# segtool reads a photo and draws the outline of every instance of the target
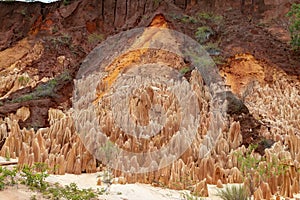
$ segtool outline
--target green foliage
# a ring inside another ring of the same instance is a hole
[[[219,55],[215,56],[212,56],[212,58],[215,64],[218,65],[222,65],[226,63],[225,60],[225,58],[223,56]]]
[[[249,146],[247,151],[245,155],[241,154],[238,154],[238,159],[237,157],[239,164],[240,162],[240,169],[243,173],[247,173],[249,169],[256,169],[258,165],[258,163],[262,160],[254,158],[252,155],[253,150],[255,150],[256,149],[258,145],[257,144],[255,145],[251,145]]]
[[[240,168],[241,172],[245,174],[250,173],[253,171],[255,172],[259,172],[260,177],[264,180],[271,177],[275,175],[279,175],[283,174],[288,170],[289,166],[284,163],[283,161],[279,161],[277,158],[273,157],[270,162],[266,162],[266,159],[263,157],[259,159],[252,156],[252,152],[256,149],[258,145],[249,145],[248,150],[245,155],[241,154],[238,154],[238,161],[240,164]]]
[[[199,21],[194,17],[192,16],[179,14],[175,13],[171,13],[170,16],[172,18],[175,20],[181,21],[183,23],[196,23]]]
[[[191,16],[185,15],[181,18],[181,21],[184,23],[196,23],[199,21],[195,18]]]
[[[6,149],[5,153],[5,157],[6,161],[10,161],[10,153],[8,149]]]
[[[221,198],[223,200],[250,200],[249,195],[247,192],[247,190],[242,186],[232,186],[230,187],[226,187],[225,190],[219,190],[217,194],[217,196]]]
[[[51,38],[51,42],[53,46],[57,49],[61,46],[64,46],[71,47],[72,39],[72,37],[71,36],[67,34],[63,34],[63,35],[56,37]]]
[[[30,80],[30,78],[26,76],[20,76],[19,78],[18,76],[18,81],[22,86],[26,86]]]
[[[12,169],[2,168],[0,165],[0,190],[4,189],[6,185],[13,185],[17,183],[15,179],[17,172],[20,171],[20,177],[19,181],[23,184],[29,187],[30,189],[35,190],[42,192],[43,196],[49,199],[56,200],[64,199],[73,200],[86,200],[97,199],[98,195],[102,195],[106,192],[104,188],[94,191],[90,188],[91,189],[79,189],[75,183],[72,183],[63,187],[56,183],[52,185],[45,181],[45,178],[49,176],[47,173],[48,168],[47,164],[43,163],[35,163],[31,168],[27,165],[20,167],[15,167]],[[30,199],[37,199],[36,195],[32,195]],[[119,196],[122,193],[118,193]]]
[[[201,200],[204,198],[197,197],[193,195],[186,192],[182,194],[181,195],[184,200]]]
[[[119,150],[112,142],[108,140],[104,145],[99,148],[99,153],[103,154],[105,156],[106,162],[109,162],[113,159],[111,158],[115,158],[115,156],[119,154]]]
[[[94,34],[90,34],[88,37],[88,42],[92,44],[96,44],[100,42],[104,39],[104,35],[102,34],[92,33]]]
[[[290,20],[290,23],[289,30],[291,34],[291,44],[294,50],[299,50],[300,46],[300,4],[294,4],[296,3],[292,4],[290,11],[287,14]]]
[[[33,94],[29,93],[31,94],[26,94],[21,96],[17,98],[12,100],[12,103],[17,103],[29,101],[34,99],[34,98]]]
[[[63,0],[63,5],[66,6],[70,4],[71,2],[71,0]]]
[[[207,43],[203,46],[205,50],[210,54],[208,55],[215,56],[216,56],[220,54],[221,50],[219,47],[218,43],[215,43],[209,42]]]
[[[190,68],[189,67],[185,67],[181,69],[178,71],[182,74],[185,74],[190,71]]]
[[[91,189],[79,189],[77,185],[74,183],[69,183],[71,184],[64,186],[66,187],[62,187],[57,183],[52,187],[48,188],[47,191],[44,192],[44,196],[55,200],[63,199],[74,200],[89,200],[95,198],[99,195],[101,195],[103,194],[103,190],[95,192],[90,188]]]
[[[163,0],[153,0],[154,4],[154,7],[158,7],[162,1]]]
[[[46,171],[47,169],[47,165],[44,163],[36,163],[31,167],[30,167],[27,165],[24,166],[21,172],[21,177],[25,178],[20,182],[28,186],[32,189],[37,189],[41,191],[45,191],[48,186],[48,184],[49,183],[45,182],[45,178],[49,176]]]
[[[248,186],[251,194],[255,191],[255,186],[259,184],[259,182],[253,182],[254,180],[253,178],[256,173],[260,174],[259,175],[260,180],[255,180],[258,181],[267,181],[267,179],[272,177],[275,176],[284,174],[288,169],[290,167],[281,160],[277,160],[279,159],[274,156],[271,160],[271,161],[266,162],[266,161],[265,157],[257,158],[252,155],[252,152],[256,149],[258,145],[250,145],[247,150],[246,154],[237,153],[237,159],[240,166],[239,168],[245,177],[248,178],[249,184]]]
[[[214,32],[213,31],[210,27],[206,26],[200,26],[202,27],[198,27],[196,32],[195,34],[196,40],[200,43],[204,43],[208,41],[210,36],[213,35]]]
[[[102,181],[102,182],[107,184],[111,184],[112,182],[113,177],[111,172],[110,169],[106,169],[105,171],[104,169],[102,176],[103,174]]]
[[[222,23],[223,19],[224,18],[220,15],[218,15],[211,13],[205,12],[201,12],[197,14],[197,18],[199,21],[203,21],[203,20],[212,22],[213,23],[218,24],[218,25]]]
[[[3,190],[4,189],[6,185],[12,185],[16,184],[16,180],[15,179],[17,171],[17,170],[18,169],[14,168],[11,170],[10,170],[6,168],[0,167],[0,190]]]
[[[25,102],[30,100],[39,99],[45,97],[55,97],[56,91],[56,87],[57,87],[59,83],[66,82],[72,80],[72,77],[68,71],[64,71],[64,72],[52,79],[45,83],[41,84],[40,85],[36,87],[34,91],[28,94],[25,94],[17,98],[12,100],[11,102],[16,103]]]

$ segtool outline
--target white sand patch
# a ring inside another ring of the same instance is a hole
[[[58,175],[51,175],[45,180],[51,183],[55,183],[57,182],[62,185],[67,185],[71,183],[76,183],[79,188],[84,189],[92,188],[93,189],[103,189],[101,188],[107,189],[107,194],[100,196],[101,199],[112,200],[142,200],[140,199],[147,200],[151,200],[155,199],[164,200],[183,200],[183,194],[188,193],[189,195],[189,191],[185,190],[173,190],[165,188],[155,187],[148,184],[138,184],[140,183],[132,184],[127,184],[123,185],[117,184],[113,184],[108,187],[107,185],[99,186],[97,184],[98,174],[86,174],[76,175],[72,174]],[[214,185],[208,185],[209,193],[209,197],[204,199],[218,200],[221,199],[215,196],[217,192],[217,187]]]

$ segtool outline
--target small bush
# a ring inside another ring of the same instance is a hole
[[[195,35],[196,38],[199,43],[204,43],[208,41],[210,36],[214,34],[213,30],[210,27],[206,26],[201,26],[203,27],[198,27],[196,32]]]
[[[25,165],[22,170],[21,175],[24,179],[20,182],[28,186],[32,189],[37,189],[41,191],[45,191],[48,186],[48,184],[49,183],[45,182],[45,178],[49,176],[50,175],[46,173],[47,168],[46,164],[42,163],[35,163],[33,167],[29,167],[28,165]]]
[[[193,16],[184,15],[181,19],[182,22],[185,23],[197,23],[198,22],[196,18],[192,17]]]
[[[219,25],[220,24],[222,23],[223,19],[223,17],[222,16],[211,13],[205,12],[201,12],[197,14],[197,19],[201,20],[200,21],[204,20],[212,22]]]
[[[212,43],[210,42],[208,43],[203,46],[205,50],[209,53],[209,55],[213,56],[217,56],[220,55],[221,51],[221,49],[219,47],[218,43]]]
[[[300,4],[292,4],[290,11],[287,14],[290,20],[290,23],[289,30],[291,34],[291,44],[294,50],[299,50],[300,46]]]
[[[217,194],[217,196],[221,198],[223,200],[246,200],[250,199],[247,190],[242,186],[232,186],[230,187],[226,187],[225,190],[219,190]]]
[[[57,200],[61,199],[76,200],[89,200],[98,197],[98,195],[102,195],[104,192],[103,190],[99,190],[96,192],[95,192],[91,189],[79,189],[77,185],[74,183],[69,183],[71,184],[64,186],[66,187],[61,187],[57,182],[53,187],[49,187],[43,194],[44,194],[44,197],[48,197],[48,198]]]
[[[11,169],[13,170],[8,170],[10,169],[0,167],[0,190],[3,190],[4,189],[6,185],[13,185],[17,183],[15,179],[17,171],[16,168]]]

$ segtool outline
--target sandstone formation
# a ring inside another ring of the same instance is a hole
[[[80,139],[74,131],[74,127],[72,118],[58,110],[53,109],[49,110],[49,119],[51,126],[48,128],[39,129],[36,133],[33,129],[28,130],[19,128],[17,114],[24,112],[24,108],[20,108],[17,113],[14,120],[7,118],[7,126],[10,130],[10,134],[6,139],[2,149],[0,155],[5,157],[9,153],[10,157],[14,158],[18,157],[19,161],[18,160],[19,165],[29,164],[30,165],[37,162],[45,162],[55,174],[61,174],[70,173],[79,174],[83,172],[96,172],[96,159],[90,154],[86,150]],[[24,118],[20,115],[20,119]]]
[[[21,129],[18,122],[25,121],[30,115],[29,108],[21,107],[16,113],[4,118],[0,118],[0,139],[3,143],[0,155],[6,157],[17,158],[20,166],[43,162],[48,164],[51,173],[58,174],[72,173],[76,174],[96,172],[99,165],[106,165],[118,179],[117,183],[123,184],[140,182],[177,189],[193,188],[193,193],[200,196],[208,196],[207,184],[214,184],[220,187],[228,183],[245,183],[246,187],[253,187],[254,199],[270,199],[272,195],[279,193],[283,196],[290,197],[299,192],[300,135],[300,103],[299,84],[285,78],[283,72],[273,73],[274,84],[268,84],[263,80],[268,79],[261,64],[250,55],[237,55],[232,64],[245,67],[250,78],[242,78],[243,83],[231,88],[246,102],[250,112],[261,122],[260,136],[275,141],[274,145],[264,151],[264,156],[252,151],[251,157],[261,161],[255,167],[266,169],[271,166],[271,170],[266,171],[266,175],[250,170],[252,180],[241,169],[241,161],[239,155],[246,158],[247,148],[242,145],[243,137],[240,123],[223,112],[226,104],[216,94],[225,91],[218,83],[218,78],[205,66],[197,70],[192,65],[198,64],[193,59],[187,62],[178,46],[174,45],[170,47],[172,51],[167,51],[164,45],[144,48],[152,43],[148,41],[134,43],[123,35],[127,45],[120,47],[118,57],[114,56],[115,52],[109,47],[115,43],[103,44],[108,50],[103,54],[96,49],[84,63],[79,74],[83,75],[74,82],[77,87],[73,109],[66,111],[50,109],[48,115],[49,127],[37,129]],[[22,83],[11,81],[20,78],[18,73],[12,73],[0,83],[1,98],[22,87]],[[177,44],[172,34],[162,35],[146,30],[141,38],[158,37],[165,37],[167,42]],[[38,58],[43,48],[37,43],[26,55]],[[15,69],[21,70],[27,64],[22,62],[12,62],[9,66],[19,66]],[[157,156],[151,153],[167,147],[170,142],[172,148],[166,149],[164,153]],[[251,95],[242,95],[247,85],[251,84]],[[237,81],[236,77],[228,77],[227,83],[231,85]],[[63,64],[66,58],[58,57],[56,62]],[[180,73],[185,67],[188,67],[188,73]],[[114,158],[121,153],[123,160]],[[37,84],[33,80],[24,85]],[[62,15],[67,16],[71,14],[62,11]],[[97,183],[100,185],[104,182],[99,179]],[[161,22],[156,20],[155,26]],[[162,27],[168,27],[164,22]],[[169,91],[168,87],[175,89]]]

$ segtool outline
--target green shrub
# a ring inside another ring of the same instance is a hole
[[[196,38],[199,43],[204,43],[208,41],[210,36],[214,34],[213,30],[210,27],[206,26],[201,26],[203,27],[198,27],[196,32],[195,35]]]
[[[17,103],[33,100],[34,98],[34,97],[32,93],[28,94],[26,94],[21,96],[17,98],[12,100],[11,102],[13,103]]]
[[[219,47],[218,43],[213,43],[209,42],[203,46],[205,50],[210,54],[208,55],[216,56],[220,54],[221,53],[221,49]]]
[[[6,168],[2,168],[0,165],[0,190],[3,190],[4,189],[6,185],[13,185],[17,183],[15,179],[17,171],[16,167],[11,170],[10,170]]]
[[[219,197],[223,200],[246,200],[250,199],[247,191],[244,187],[240,185],[241,186],[233,186],[229,187],[229,186],[224,189],[226,190],[219,190],[217,194],[218,198]]]
[[[300,47],[300,4],[292,4],[290,11],[287,14],[290,20],[290,23],[289,30],[291,34],[291,44],[293,48],[293,49],[298,50]]]
[[[95,191],[90,188],[88,189],[79,189],[75,183],[72,183],[63,187],[57,183],[53,184],[50,184],[44,180],[50,175],[47,172],[48,168],[46,163],[35,163],[31,168],[27,165],[15,167],[11,170],[0,166],[0,190],[4,189],[6,185],[14,185],[19,181],[33,190],[37,190],[41,192],[45,198],[56,200],[64,199],[71,200],[86,200],[97,199],[98,195],[102,195],[106,192],[104,188]],[[18,172],[20,172],[20,177],[16,182],[15,177]],[[30,199],[37,199],[35,194]],[[118,193],[119,196],[122,193]]]
[[[223,19],[224,18],[220,15],[217,15],[213,13],[205,12],[199,12],[201,13],[197,13],[197,19],[201,20],[200,21],[204,20],[209,21],[218,25],[222,23]]]
[[[62,187],[57,183],[52,187],[50,187],[43,193],[45,198],[46,197],[56,200],[62,199],[75,200],[89,200],[98,197],[98,195],[102,195],[104,192],[103,190],[99,190],[96,192],[95,192],[91,189],[79,189],[77,185],[74,183],[69,183],[71,184],[64,186],[66,187]]]
[[[20,182],[28,186],[32,189],[37,189],[41,191],[45,191],[48,186],[48,183],[44,179],[50,175],[46,173],[47,168],[46,164],[42,163],[36,163],[31,167],[30,167],[27,165],[24,166],[21,172],[21,177],[25,178]]]
[[[196,18],[192,17],[193,16],[184,15],[181,19],[182,22],[185,23],[197,23],[198,22]]]
[[[56,93],[56,87],[57,87],[59,83],[63,83],[72,80],[72,76],[71,75],[68,71],[65,71],[63,72],[52,79],[45,83],[43,83],[36,87],[31,93],[25,94],[11,101],[12,103],[16,103],[25,102],[30,100],[39,99],[45,97],[55,97]]]
[[[288,170],[289,166],[284,163],[283,160],[278,160],[278,158],[273,157],[270,163],[265,161],[267,160],[263,157],[259,158],[254,157],[252,153],[256,149],[258,145],[250,145],[247,150],[246,154],[237,153],[237,159],[239,164],[240,164],[239,168],[246,179],[247,177],[249,182],[248,189],[252,195],[258,185],[259,185],[260,181],[267,181],[267,179],[273,176],[281,175],[283,174]],[[259,175],[259,180],[254,181],[253,177],[254,177],[257,172]]]

